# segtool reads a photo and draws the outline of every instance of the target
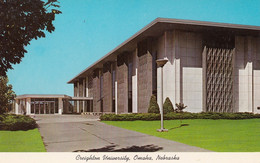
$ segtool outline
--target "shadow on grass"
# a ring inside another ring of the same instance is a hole
[[[155,152],[163,149],[163,147],[156,146],[152,144],[152,145],[137,146],[133,146],[124,148],[116,149],[117,145],[112,145],[101,148],[85,150],[76,150],[72,152]]]
[[[172,128],[168,129],[171,130],[183,127],[184,126],[189,126],[189,124],[181,124],[181,125],[177,127]]]

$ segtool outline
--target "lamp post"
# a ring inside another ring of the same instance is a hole
[[[163,116],[163,67],[168,61],[168,59],[166,58],[162,59],[160,59],[156,60],[156,62],[158,66],[161,70],[161,128],[156,130],[159,132],[168,132],[168,129],[164,129]]]

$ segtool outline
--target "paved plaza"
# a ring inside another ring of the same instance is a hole
[[[98,121],[98,116],[67,115],[36,115],[32,117],[38,122],[40,132],[42,136],[47,152],[157,152],[207,152],[208,150],[164,139],[128,130],[108,125]]]

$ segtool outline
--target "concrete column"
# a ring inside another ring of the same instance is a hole
[[[93,80],[93,112],[100,112],[100,80],[99,71],[101,70],[97,69],[95,71],[94,69]]]
[[[176,58],[175,61],[175,103],[177,103],[181,102],[181,84],[180,86],[181,80],[181,73],[180,75],[181,71],[181,67],[180,58]]]
[[[83,97],[86,97],[85,92],[86,87],[85,89],[86,86],[86,83],[84,78],[83,80],[83,88],[82,86]],[[85,101],[81,102],[83,103],[82,105],[82,109],[84,113],[85,111]]]
[[[149,102],[152,94],[152,90],[153,82],[152,84],[153,79],[152,68],[152,63],[153,59],[152,52],[152,39],[150,38],[148,39],[143,41],[139,43],[138,44],[138,72],[137,76],[138,86],[138,97],[141,97],[139,98],[138,99],[138,112],[141,113],[147,113],[149,105]]]
[[[26,113],[27,115],[31,114],[31,98],[27,98],[26,101]]]
[[[89,97],[88,90],[88,78],[87,76],[85,80],[86,82],[86,97]]]
[[[58,101],[58,114],[62,114],[63,112],[63,102],[62,98],[59,98]]]
[[[247,79],[247,87],[248,97],[247,95],[248,99],[248,112],[253,112],[253,70],[252,53],[253,53],[252,50],[252,37],[247,37],[246,39],[245,56],[245,63],[246,61],[245,66],[247,67],[245,67]]]
[[[117,96],[117,81],[115,81],[115,114],[118,114],[118,108],[117,105],[118,107]]]
[[[161,112],[161,108],[163,108],[162,104],[163,102],[162,103],[163,96],[162,91],[161,87],[162,89],[162,81],[161,83],[162,79],[161,81],[162,75],[162,67],[158,67],[157,70],[157,102],[160,109],[160,113]]]
[[[160,42],[161,45],[159,46],[164,50],[159,51],[163,54],[158,55],[158,59],[161,58],[161,59],[166,58],[169,60],[168,61],[163,68],[163,78],[163,86],[164,84],[163,93],[163,103],[168,96],[173,104],[174,104],[176,100],[175,101],[176,93],[176,77],[176,60],[180,58],[175,57],[178,52],[179,54],[179,50],[178,37],[179,35],[177,31],[165,31],[164,35],[161,37],[163,37]]]
[[[79,91],[80,89],[79,84],[79,80],[77,83],[77,97],[79,97]],[[79,101],[75,101],[77,102],[77,113],[81,112],[79,110]]]
[[[15,114],[18,114],[19,106],[18,101],[20,100],[16,99],[15,100]]]
[[[128,74],[127,59],[127,55],[129,54],[122,54],[118,56],[117,61],[117,80],[118,92],[117,90],[118,98],[118,107],[117,109],[118,113],[127,113],[128,111]]]
[[[133,68],[132,83],[132,106],[133,110],[132,111],[133,113],[137,113],[138,111],[138,88],[137,90],[138,86],[138,81],[137,83],[138,79],[137,80],[138,72],[138,62],[137,49],[136,49],[133,55]]]
[[[110,63],[105,63],[103,66],[103,112],[112,112],[112,99],[113,101],[112,96],[113,96],[112,93],[112,76],[111,69],[112,64]]]

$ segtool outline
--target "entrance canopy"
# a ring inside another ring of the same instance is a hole
[[[49,94],[23,94],[25,95],[20,95],[15,98],[15,114],[25,114],[29,115],[40,114],[56,114],[71,113],[75,113],[88,112],[93,111],[93,98],[91,97],[71,97],[66,95],[62,95],[54,94],[53,95]]]
[[[50,95],[30,94],[24,94],[26,95],[21,95],[16,97],[15,100],[15,113],[18,114],[28,114],[26,115],[35,114],[61,114],[65,111],[67,106],[65,102],[71,99],[71,97],[66,95]]]

